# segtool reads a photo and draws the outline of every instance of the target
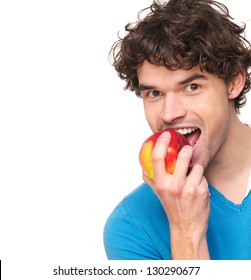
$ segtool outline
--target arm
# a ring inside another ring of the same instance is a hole
[[[192,149],[189,145],[184,147],[179,154],[174,173],[171,175],[166,172],[165,167],[165,160],[166,150],[170,141],[170,134],[164,132],[156,143],[153,153],[153,166],[155,177],[154,182],[144,173],[143,178],[147,184],[151,186],[159,199],[167,215],[170,226],[171,244],[172,258],[177,260],[184,259],[210,259],[207,245],[206,234],[208,223],[209,209],[210,211],[209,200],[209,193],[207,181],[203,175],[205,169],[200,165],[194,165],[187,177],[187,172],[192,155]]]

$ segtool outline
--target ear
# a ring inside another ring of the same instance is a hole
[[[239,74],[231,80],[228,86],[228,98],[230,99],[234,99],[239,96],[239,95],[243,89],[244,85],[245,85],[246,77],[244,72],[239,72]]]

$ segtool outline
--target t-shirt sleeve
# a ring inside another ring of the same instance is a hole
[[[140,223],[134,216],[127,212],[125,207],[120,204],[115,209],[109,217],[106,222],[104,229],[104,245],[107,257],[110,260],[157,260],[161,259],[160,255],[154,245],[148,232],[144,229]]]

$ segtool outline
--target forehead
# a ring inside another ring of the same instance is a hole
[[[209,80],[210,76],[215,76],[204,71],[202,72],[199,66],[194,67],[189,70],[181,70],[183,69],[175,70],[169,70],[163,66],[159,66],[152,64],[147,61],[144,61],[142,65],[137,69],[139,84],[145,84],[147,85],[152,84],[156,84],[160,83],[163,84],[163,82],[168,82],[169,85],[171,83],[170,82],[174,84],[178,84],[185,80],[189,77],[196,75],[201,76],[203,76]]]

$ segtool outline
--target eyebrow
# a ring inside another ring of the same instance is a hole
[[[178,81],[178,85],[184,85],[190,83],[195,80],[199,79],[208,80],[208,79],[205,75],[197,73],[194,74],[187,78],[179,82]]]
[[[195,80],[199,79],[208,80],[208,79],[205,75],[197,73],[196,73],[192,75],[183,80],[180,81],[176,84],[180,85],[184,85],[190,83]],[[153,86],[141,84],[139,84],[138,91],[152,90],[156,88]]]

